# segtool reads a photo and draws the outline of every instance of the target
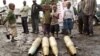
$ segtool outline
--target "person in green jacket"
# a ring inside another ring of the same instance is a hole
[[[7,37],[7,39],[11,39],[11,42],[17,41],[13,38],[16,37],[17,37],[17,33],[16,24],[16,18],[14,14],[15,6],[13,3],[10,3],[9,6],[9,11],[7,16],[6,19],[5,19],[3,24],[7,23],[6,22],[10,23],[8,25],[8,31],[7,32],[9,33]],[[10,38],[11,35],[12,38]]]

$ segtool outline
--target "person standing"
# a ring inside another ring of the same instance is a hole
[[[0,11],[1,14],[2,12],[2,14],[1,25],[5,19],[6,19],[8,11],[8,8],[6,4],[6,0],[3,0],[4,7],[3,5],[2,10],[3,11]],[[7,21],[4,26],[6,27],[6,31],[8,32],[8,23]],[[6,34],[7,39],[9,39],[10,38],[9,33]]]
[[[16,36],[17,38],[17,34],[16,23],[16,18],[14,14],[15,6],[13,3],[10,3],[9,6],[9,11],[6,18],[3,23],[4,25],[7,21],[8,23],[8,28],[9,38],[10,40],[10,35],[12,37],[11,40],[11,42],[17,41],[15,39]]]
[[[51,26],[50,24],[51,28],[50,26],[51,29],[50,29],[53,37],[55,33],[55,31],[58,38],[59,26],[58,21],[59,17],[59,13],[57,11],[57,6],[55,6],[57,5],[53,6],[51,14],[52,18],[51,19]]]
[[[96,0],[85,0],[85,5],[83,13],[84,11],[84,17],[85,17],[83,21],[84,25],[84,33],[86,33],[86,34],[91,36],[92,34],[93,36],[93,17],[95,16],[97,4]]]
[[[23,4],[24,5],[20,12],[21,12],[22,25],[23,29],[23,33],[29,34],[27,33],[29,33],[27,20],[28,17],[29,7],[26,3],[26,1],[24,1]]]
[[[81,0],[78,5],[78,25],[79,33],[82,34],[83,32],[83,18],[84,20],[83,14],[84,4],[84,0]]]
[[[66,4],[67,6],[65,10],[64,8],[64,20],[63,18],[64,22],[64,34],[67,35],[71,34],[71,32],[73,28],[73,24],[74,16],[74,12],[70,9],[71,5],[70,1],[69,3],[68,1]]]
[[[51,14],[51,9],[49,4],[47,3],[46,2],[43,6],[44,20],[43,18],[44,30],[44,35],[47,35],[49,38],[50,34],[50,29],[51,17],[50,12]]]
[[[38,34],[39,32],[39,19],[40,21],[39,16],[39,10],[40,12],[42,8],[41,7],[41,6],[36,3],[36,0],[33,0],[33,3],[31,11],[32,24],[32,30],[33,28],[32,33],[34,33]]]

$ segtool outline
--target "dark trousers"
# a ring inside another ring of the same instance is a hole
[[[44,24],[44,35],[48,34],[49,36],[50,30],[50,24]]]
[[[78,16],[78,25],[79,33],[82,33],[83,31],[83,17],[82,16]]]
[[[34,33],[38,33],[39,31],[39,18],[34,17],[33,19],[32,17],[32,28]]]
[[[52,34],[53,35],[54,35],[55,31],[58,36],[59,28],[59,24],[54,24],[56,25],[52,25],[50,26],[50,30]]]
[[[27,17],[22,17],[22,24],[23,30],[25,33],[29,32],[28,28]]]
[[[83,21],[84,25],[84,33],[91,34],[93,34],[93,16],[84,15],[86,16],[83,17],[85,17]]]

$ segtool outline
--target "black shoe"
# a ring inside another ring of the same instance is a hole
[[[26,32],[21,32],[24,33]]]
[[[14,42],[18,40],[12,39],[11,42]]]
[[[29,34],[29,32],[25,32],[25,34]]]
[[[10,39],[10,35],[6,35],[7,39]]]
[[[32,31],[31,33],[36,33]]]
[[[13,42],[18,41],[14,39],[14,37],[12,37],[11,42]]]

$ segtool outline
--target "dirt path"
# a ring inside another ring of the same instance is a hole
[[[18,33],[19,33],[17,38],[15,38],[19,40],[18,41],[14,43],[8,42],[7,43],[6,39],[4,31],[5,33],[4,29],[5,30],[1,25],[0,28],[0,56],[27,56],[27,53],[32,43],[37,36],[38,35],[32,34],[31,33],[26,35],[21,33],[22,32],[22,28],[20,27],[16,28],[18,29]],[[78,48],[78,55],[76,56],[100,56],[100,26],[96,26],[95,29],[95,36],[91,37],[83,35],[79,35],[76,29],[76,27],[73,31],[74,38],[72,38],[73,41]],[[66,48],[64,43],[63,40],[63,36],[61,35],[60,34],[59,39],[57,39],[58,46],[59,50],[59,56],[69,56],[69,55]],[[42,56],[41,53],[43,51],[40,50],[37,55],[34,56]]]

